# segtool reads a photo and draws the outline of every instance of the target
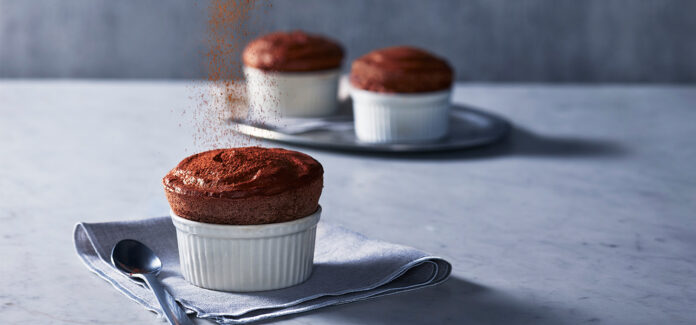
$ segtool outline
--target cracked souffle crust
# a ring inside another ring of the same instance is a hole
[[[219,149],[198,153],[186,158],[167,174],[163,180],[166,195],[172,209],[176,215],[194,221],[217,224],[262,224],[291,221],[313,214],[318,209],[318,201],[323,185],[323,169],[321,164],[308,155],[299,152],[276,148],[245,147],[241,148]]]
[[[292,72],[302,72],[328,70],[340,68],[344,53],[342,48],[337,42],[322,36],[305,33],[301,31],[275,32],[256,39],[247,45],[242,56],[245,65],[251,67],[267,71]]]
[[[449,89],[453,82],[453,70],[447,61],[419,48],[403,46],[385,48],[373,51],[355,60],[352,64],[350,76],[350,82],[353,87],[365,90],[384,93],[417,93],[439,91]]]

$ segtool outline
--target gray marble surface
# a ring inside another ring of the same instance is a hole
[[[327,219],[377,238],[414,246],[447,258],[454,266],[452,278],[438,287],[329,308],[278,320],[284,324],[425,324],[446,323],[469,324],[696,324],[696,113],[696,86],[576,86],[459,84],[455,91],[454,102],[493,111],[510,119],[516,126],[510,140],[493,147],[449,154],[393,156],[361,156],[304,149],[325,165],[325,190],[321,200]],[[0,314],[4,324],[160,324],[154,316],[112,289],[107,283],[87,271],[75,254],[71,239],[72,229],[77,221],[127,220],[167,214],[167,206],[159,179],[184,156],[200,150],[194,142],[195,129],[186,122],[194,105],[191,85],[181,82],[31,81],[0,81],[0,275]]]

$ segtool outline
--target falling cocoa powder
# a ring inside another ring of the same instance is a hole
[[[204,149],[250,145],[256,144],[256,140],[233,131],[227,121],[231,119],[244,119],[248,112],[248,108],[241,53],[249,39],[264,30],[262,16],[272,6],[268,0],[210,0],[207,9],[207,30],[206,49],[203,56],[208,78],[195,86],[196,104],[192,112],[187,114],[194,128],[194,143],[198,150]]]

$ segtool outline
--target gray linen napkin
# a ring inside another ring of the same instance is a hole
[[[74,241],[78,254],[89,269],[110,283],[118,290],[144,307],[161,315],[161,311],[153,295],[142,283],[131,279],[118,271],[110,263],[110,251],[118,240],[129,238],[141,241],[154,250],[162,258],[163,268],[159,278],[175,299],[190,312],[199,317],[225,324],[241,324],[315,309],[434,285],[445,281],[451,272],[451,265],[444,259],[432,256],[413,248],[370,239],[342,227],[320,222],[318,226],[313,274],[307,281],[294,287],[277,290],[249,293],[236,293],[207,290],[192,285],[183,278],[180,272],[175,229],[169,216],[136,221],[93,223],[77,223],[74,233]]]

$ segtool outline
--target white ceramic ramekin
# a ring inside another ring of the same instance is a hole
[[[170,212],[177,234],[181,271],[185,279],[197,286],[214,290],[244,292],[278,289],[295,285],[305,281],[310,275],[312,271],[316,231],[316,226],[320,218],[321,206],[315,213],[309,216],[289,222],[259,225],[221,225],[196,222],[178,216]]]
[[[360,141],[372,143],[400,143],[433,141],[444,137],[448,134],[451,90],[425,93],[407,94],[396,94],[368,91],[351,87],[351,95],[353,102],[353,110],[356,136]]]
[[[271,72],[245,66],[244,71],[247,83],[247,94],[250,107],[249,118],[261,122],[287,117],[318,117],[332,115],[337,109],[338,84],[340,73],[340,69],[311,72]]]

